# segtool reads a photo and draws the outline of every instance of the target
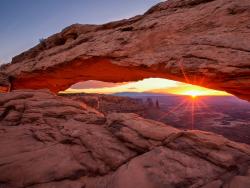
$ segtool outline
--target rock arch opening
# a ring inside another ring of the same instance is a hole
[[[65,62],[64,64],[56,65],[46,69],[31,71],[33,72],[21,72],[19,76],[11,78],[11,90],[22,89],[26,88],[31,89],[38,89],[47,88],[56,93],[63,91],[70,87],[72,85],[81,81],[96,80],[115,83],[134,81],[141,80],[147,78],[164,78],[184,82],[209,88],[219,90],[226,91],[242,98],[248,99],[249,90],[245,90],[232,81],[228,81],[234,84],[230,86],[222,80],[224,79],[219,77],[215,82],[214,77],[208,77],[203,75],[199,72],[190,71],[184,66],[179,63],[175,66],[169,69],[166,64],[154,64],[150,66],[142,65],[130,65],[130,63],[126,63],[126,66],[115,61],[110,60],[109,58],[99,57],[94,57],[89,59],[78,58],[70,62]]]
[[[129,82],[119,82],[115,83],[111,82],[106,82],[94,80],[85,81],[83,82],[79,82],[74,84],[64,91],[58,92],[62,94],[73,93],[87,93],[108,94],[113,94],[113,95],[125,93],[149,93],[153,94],[172,95],[194,96],[230,96],[230,94],[226,92],[210,89],[203,87],[182,82],[175,81],[167,79],[159,78],[146,78],[141,80]]]

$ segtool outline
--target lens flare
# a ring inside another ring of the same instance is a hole
[[[191,91],[187,91],[182,94],[186,95],[191,96],[193,99],[199,96],[202,96],[203,94],[203,92],[201,92],[198,90],[189,90]]]

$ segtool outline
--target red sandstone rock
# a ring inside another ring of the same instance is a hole
[[[242,98],[250,100],[250,71],[249,67],[250,57],[250,34],[249,30],[250,10],[250,0],[245,0],[169,0],[153,7],[143,15],[128,19],[101,25],[85,25],[75,24],[48,38],[33,48],[13,58],[12,63],[1,68],[4,78],[0,77],[0,86],[9,87],[6,80],[12,85],[12,89],[30,88],[35,89],[48,88],[54,92],[66,89],[76,82],[88,80],[97,80],[113,82],[131,81],[149,77],[161,77],[191,83],[229,92]]]
[[[102,188],[106,187],[113,188],[120,188],[143,187],[148,188],[171,187],[234,187],[244,188],[249,187],[250,169],[250,149],[248,145],[236,143],[214,134],[200,131],[181,131],[159,122],[144,119],[133,113],[113,113],[106,116],[83,103],[57,96],[45,90],[20,90],[0,95],[0,187],[17,188],[21,187],[42,188],[58,187],[63,188]]]

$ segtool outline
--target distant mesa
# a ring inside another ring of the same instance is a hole
[[[115,93],[110,95],[119,96],[134,97],[144,97],[159,96],[175,96],[171,94],[152,93],[150,92],[118,92],[120,93]]]

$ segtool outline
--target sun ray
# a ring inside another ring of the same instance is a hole
[[[194,127],[194,120],[195,116],[194,118],[195,112],[195,100],[193,99],[195,99],[192,95],[193,98],[191,108],[191,128],[193,131]]]
[[[173,114],[171,115],[175,115],[177,114],[173,113],[186,103],[186,100],[184,100],[181,102],[176,106],[170,110],[166,112],[164,112],[164,114],[158,118],[158,121],[162,120],[164,118],[168,116],[166,115]]]
[[[185,72],[182,62],[184,60],[179,60],[181,61],[177,61],[179,67],[185,79],[186,83],[190,83],[190,81]]]

